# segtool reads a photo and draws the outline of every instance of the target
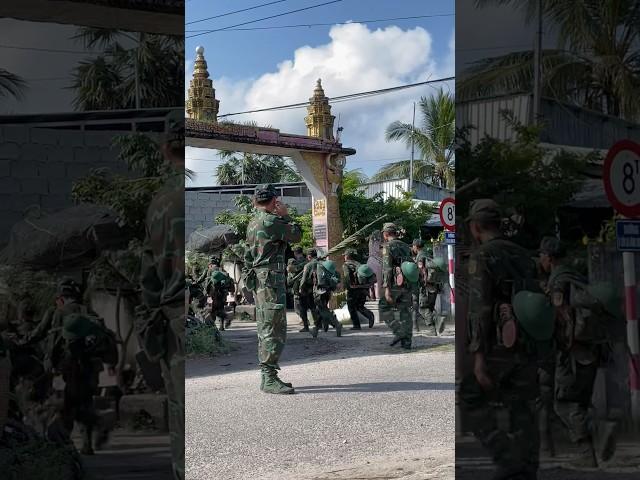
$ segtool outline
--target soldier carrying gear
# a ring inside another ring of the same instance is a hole
[[[207,292],[211,300],[211,320],[215,326],[216,319],[220,321],[220,330],[224,331],[228,324],[225,320],[225,305],[227,297],[229,293],[235,293],[235,286],[233,281],[229,275],[218,267],[217,265],[213,264],[213,269],[210,273],[209,279],[207,283]]]
[[[332,293],[336,290],[337,286],[340,282],[340,277],[336,269],[335,263],[330,260],[321,261],[314,259],[303,269],[302,283],[312,290],[315,309],[317,313],[315,319],[315,324],[311,332],[313,337],[316,338],[321,327],[326,333],[331,325],[336,329],[337,336],[341,337],[342,326],[333,312],[328,306]]]
[[[418,281],[418,269],[412,257],[410,247],[399,239],[400,229],[393,223],[385,223],[382,230],[385,243],[383,247],[382,263],[383,267],[383,284],[384,294],[379,303],[380,318],[391,328],[395,338],[391,345],[393,346],[400,342],[402,348],[410,350],[412,341],[412,324],[411,311],[412,293],[416,290]]]
[[[588,280],[568,265],[565,249],[556,237],[546,237],[542,239],[539,251],[541,268],[550,275],[547,284],[548,294],[556,312],[556,341],[557,349],[555,367],[555,411],[567,429],[573,442],[580,447],[580,455],[574,462],[577,467],[597,467],[597,453],[606,462],[615,452],[614,422],[597,422],[590,417],[589,411],[597,370],[606,358],[608,343],[607,321],[613,317],[598,297],[597,293],[601,288],[588,285]]]
[[[290,383],[283,382],[276,373],[280,368],[278,362],[286,341],[286,273],[285,256],[289,243],[300,242],[302,235],[301,229],[289,216],[287,206],[277,200],[278,195],[272,184],[261,184],[255,188],[254,202],[257,212],[248,225],[246,238],[248,247],[245,253],[245,283],[249,289],[254,291],[256,306],[256,316],[258,340],[258,354],[261,371],[261,390],[266,393],[283,394],[293,394],[294,390]]]
[[[372,328],[374,324],[374,314],[365,307],[368,294],[371,287],[377,280],[374,273],[369,268],[368,270],[372,275],[363,276],[358,274],[360,268],[367,265],[362,265],[354,259],[357,252],[353,249],[349,248],[344,253],[343,276],[343,283],[347,293],[347,305],[353,325],[352,330],[361,330],[359,313],[369,320],[369,328]]]
[[[462,378],[459,395],[461,407],[470,420],[473,433],[491,453],[497,468],[494,478],[509,478],[536,479],[539,462],[539,442],[535,402],[539,396],[536,342],[528,342],[526,337],[518,332],[513,312],[513,296],[522,291],[537,292],[536,267],[528,252],[518,245],[501,237],[501,213],[498,204],[490,199],[479,199],[472,203],[467,220],[470,232],[476,244],[468,264],[469,282],[469,300],[468,313],[469,349],[473,359],[473,371]],[[502,410],[507,410],[512,421],[508,429],[500,428],[498,420]]]

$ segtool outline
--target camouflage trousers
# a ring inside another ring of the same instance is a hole
[[[487,360],[488,371],[497,386],[492,392],[486,392],[480,385],[472,372],[464,377],[460,385],[459,396],[460,406],[469,422],[474,435],[490,453],[497,470],[494,479],[508,479],[513,478],[536,479],[539,462],[539,437],[536,407],[536,400],[539,395],[537,383],[537,366],[534,361],[529,364],[519,364],[513,361],[495,361]]]
[[[537,402],[537,408],[539,420],[539,427],[541,439],[548,443],[548,448],[551,448],[552,437],[551,432],[552,427],[551,422],[554,411],[555,387],[555,355],[551,354],[550,358],[546,358],[540,363],[538,371],[538,378],[540,393]]]
[[[317,314],[313,298],[311,295],[302,294],[298,295],[294,295],[294,308],[299,317],[301,318],[305,327],[309,327],[309,321],[308,316],[310,312],[314,322],[314,324],[317,324]]]
[[[285,274],[265,268],[256,269],[256,288],[255,293],[257,330],[258,338],[258,357],[261,368],[279,369],[279,359],[285,345],[287,325],[286,318],[286,297]]]
[[[584,364],[577,361],[571,353],[560,351],[557,355],[555,370],[555,411],[567,429],[571,440],[576,443],[591,439],[589,410],[591,402],[598,365],[596,361]]]
[[[365,307],[368,290],[361,289],[363,290],[347,290],[347,307],[354,327],[360,327],[360,320],[359,313],[371,321],[373,320],[374,316],[373,312],[372,312]]]
[[[379,305],[380,319],[389,326],[395,337],[410,345],[412,338],[412,316],[411,312],[412,300],[412,292],[407,289],[391,289],[391,295],[395,304],[389,304],[383,294],[379,301]]]
[[[338,322],[337,318],[333,311],[329,307],[329,303],[332,294],[331,290],[326,292],[321,291],[314,293],[314,302],[317,313],[315,320],[315,325],[318,329],[323,328],[327,330],[329,325],[330,325],[337,329]]]
[[[184,380],[184,307],[172,309],[165,309],[168,318],[167,347],[167,352],[160,361],[161,369],[168,401],[168,415],[173,469],[175,480],[185,480],[185,456],[184,443],[185,439]]]

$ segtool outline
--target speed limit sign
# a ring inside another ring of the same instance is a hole
[[[456,219],[455,214],[455,199],[450,197],[449,197],[442,200],[440,206],[440,213],[439,211],[440,219],[442,224],[445,229],[451,231],[455,231],[455,223]]]
[[[615,144],[609,151],[604,163],[603,177],[605,190],[608,198],[615,210],[626,217],[640,217],[640,145],[632,141],[624,140]]]

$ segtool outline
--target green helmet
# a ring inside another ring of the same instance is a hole
[[[552,338],[554,330],[554,322],[555,318],[554,309],[544,294],[527,291],[519,291],[513,298],[512,306],[517,320],[522,329],[535,340],[540,341],[547,341]]]
[[[360,280],[364,280],[370,278],[374,273],[372,269],[370,268],[368,264],[363,264],[358,267],[357,271],[357,275]]]
[[[322,262],[322,264],[326,270],[327,269],[331,274],[335,274],[336,272],[336,267],[334,262],[330,260],[326,260]]]
[[[610,282],[597,282],[589,285],[587,288],[588,293],[593,297],[598,300],[605,310],[607,312],[615,317],[620,318],[624,315],[621,309],[621,299],[618,292]]]
[[[214,271],[211,277],[213,283],[218,283],[223,282],[227,280],[227,276],[224,272],[217,270],[218,271]]]
[[[64,317],[62,333],[63,338],[71,341],[80,339],[97,333],[98,329],[96,324],[84,315],[80,314],[71,314]]]
[[[440,257],[435,257],[437,258],[433,258],[433,266],[438,269],[443,271],[447,271],[448,267],[447,263],[444,258]]]
[[[401,264],[401,270],[405,278],[411,283],[417,283],[419,278],[419,272],[418,267],[415,262],[406,261]]]

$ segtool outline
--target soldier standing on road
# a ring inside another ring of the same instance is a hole
[[[419,324],[419,317],[423,316],[423,311],[427,306],[428,301],[427,282],[428,277],[427,262],[427,254],[424,248],[424,241],[421,239],[413,239],[412,252],[415,256],[415,261],[418,266],[420,275],[419,276],[418,289],[412,293],[412,303],[413,309],[412,314],[414,327],[416,331],[420,331]],[[432,321],[431,312],[429,312],[429,318],[425,318],[427,325]],[[433,304],[435,307],[435,298]]]
[[[175,172],[153,199],[148,209],[145,223],[146,237],[142,256],[141,275],[142,304],[137,308],[136,328],[141,346],[150,361],[160,363],[163,378],[168,400],[168,410],[174,478],[184,480],[184,349],[185,293],[186,281],[185,272],[184,209],[184,117],[182,112],[174,112],[169,119],[169,132],[167,140],[162,148],[164,156],[174,167]]]
[[[469,348],[473,358],[473,372],[464,377],[461,383],[459,395],[461,406],[468,414],[474,434],[490,452],[498,468],[492,479],[536,479],[539,462],[539,442],[535,403],[539,393],[537,382],[537,366],[535,354],[521,341],[514,339],[513,297],[515,291],[535,289],[536,265],[526,250],[501,236],[501,215],[498,205],[491,199],[479,199],[472,203],[468,220],[470,232],[478,245],[474,250],[469,261],[469,299],[468,316]],[[510,417],[508,430],[499,424],[501,410]]]
[[[226,272],[220,269],[220,262],[216,259],[212,259],[211,268],[207,282],[207,292],[211,300],[211,319],[214,324],[217,319],[220,323],[220,330],[224,332],[225,326],[229,326],[225,319],[226,314],[225,309],[226,300],[229,293],[235,293],[235,287],[232,279]]]
[[[365,306],[371,283],[375,283],[375,279],[370,283],[371,277],[364,278],[365,282],[360,282],[359,270],[362,265],[354,259],[356,252],[354,249],[347,249],[344,254],[343,273],[343,285],[346,290],[348,310],[353,324],[351,330],[361,330],[359,312],[369,320],[369,328],[372,328],[374,323],[374,313],[368,310]]]
[[[573,463],[579,467],[597,467],[596,449],[606,462],[612,455],[614,447],[613,426],[612,422],[596,422],[589,414],[597,371],[606,352],[607,332],[595,298],[585,298],[588,280],[567,264],[566,253],[559,240],[553,237],[546,237],[541,240],[540,253],[540,265],[549,274],[548,291],[557,313],[556,337],[557,347],[555,370],[555,410],[567,429],[572,441],[580,447],[580,455]],[[600,431],[596,431],[596,427],[602,427]]]
[[[301,319],[303,323],[303,327],[299,332],[309,332],[309,326],[308,313],[309,307],[304,304],[305,300],[301,295],[300,289],[301,281],[301,274],[307,261],[303,253],[303,249],[298,246],[293,249],[293,251],[295,258],[289,259],[287,273],[287,284],[293,296],[294,302],[294,309]]]
[[[289,216],[287,207],[277,199],[277,192],[271,184],[263,184],[256,187],[254,201],[257,213],[249,223],[247,230],[247,250],[245,254],[245,267],[247,271],[246,283],[249,289],[255,291],[257,329],[258,337],[258,354],[262,377],[261,390],[266,393],[283,394],[293,394],[295,389],[288,383],[283,382],[276,373],[280,368],[278,361],[285,345],[287,324],[286,319],[286,273],[285,255],[288,244],[300,241],[302,235],[300,227]]]
[[[402,348],[410,350],[412,342],[412,324],[411,309],[412,295],[415,291],[418,279],[418,273],[417,266],[413,260],[410,247],[399,239],[400,230],[394,223],[384,223],[383,228],[383,236],[385,243],[383,247],[382,263],[383,285],[383,296],[379,302],[380,317],[391,329],[395,337],[391,347],[400,342]]]

